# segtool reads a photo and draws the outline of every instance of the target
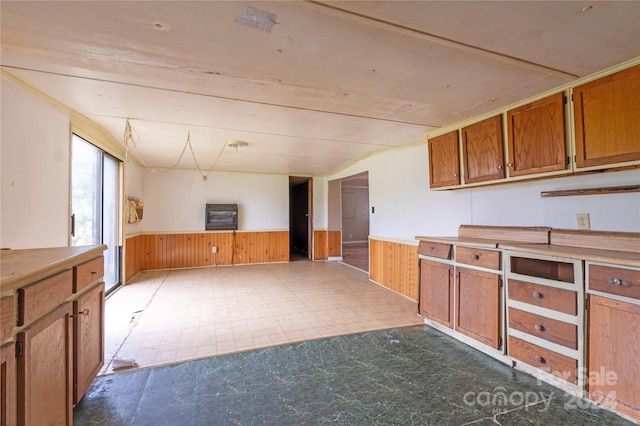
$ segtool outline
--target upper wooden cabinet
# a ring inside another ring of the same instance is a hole
[[[503,138],[502,115],[496,116],[462,128],[462,136],[464,179],[465,183],[473,183],[501,179],[505,177],[504,168],[504,161]]]
[[[458,130],[446,134],[429,139],[428,143],[429,151],[429,168],[430,184],[431,188],[451,186],[459,185],[461,181],[460,178],[460,162],[459,151]]]
[[[564,94],[561,92],[556,94],[507,111],[508,143],[508,164],[510,176],[519,176],[566,170],[568,166],[566,146],[564,100]]]
[[[636,160],[640,160],[640,84],[640,64],[636,66],[573,88],[574,129],[575,133],[576,163],[577,168],[611,164]]]

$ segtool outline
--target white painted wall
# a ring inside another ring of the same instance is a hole
[[[1,137],[1,171],[0,246],[17,249],[42,247],[67,246],[69,242],[70,142],[70,114],[2,76],[1,105],[2,114]]]
[[[375,213],[370,215],[370,236],[409,241],[414,241],[415,235],[432,236],[452,236],[457,234],[459,224],[518,226],[547,226],[558,228],[575,229],[575,213],[589,213],[593,230],[640,232],[640,193],[579,196],[574,197],[540,198],[540,191],[638,184],[640,180],[640,169],[548,179],[529,182],[513,183],[451,191],[433,191],[429,190],[427,144],[415,144],[375,154],[329,177],[330,181],[365,171],[369,171],[370,205],[375,207]]]
[[[144,210],[144,217],[141,223],[143,232],[201,232],[205,230],[205,204],[210,203],[238,203],[238,230],[289,230],[289,180],[287,175],[212,172],[205,183],[197,171],[175,170],[163,173],[159,172],[153,173],[145,170],[143,174]]]

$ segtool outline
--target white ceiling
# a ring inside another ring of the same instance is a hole
[[[425,139],[426,131],[505,106],[640,55],[640,1],[337,1],[327,2],[305,1],[141,1],[17,2],[1,1],[1,66],[7,71],[102,125],[113,137],[122,142],[126,120],[130,120],[143,161],[154,169],[173,165],[184,147],[188,131],[199,164],[204,169],[310,175],[327,175],[375,151]],[[246,5],[278,15],[270,33],[235,23]],[[225,148],[226,140],[243,140],[250,144],[244,149]],[[196,168],[188,148],[178,168]]]

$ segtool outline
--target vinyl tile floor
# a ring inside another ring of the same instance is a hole
[[[229,266],[142,272],[130,284],[119,289],[107,298],[105,305],[105,363],[100,375],[114,372],[114,366],[132,361],[134,368],[150,367],[314,339],[395,327],[422,324],[422,319],[417,313],[417,302],[369,281],[368,274],[337,262],[313,262],[303,260],[289,263]]]
[[[631,423],[612,413],[593,407],[479,352],[436,330],[420,325],[346,335],[212,357],[153,368],[146,368],[98,377],[74,410],[74,425],[180,425],[479,425],[483,426],[496,425],[626,425]]]

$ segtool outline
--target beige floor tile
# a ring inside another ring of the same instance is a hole
[[[143,272],[130,284],[110,295],[106,302],[105,365],[100,374],[111,373],[110,363],[114,356],[135,356],[139,366],[150,366],[274,345],[377,329],[422,324],[422,319],[417,314],[417,303],[368,280],[367,274],[336,262],[303,262]]]

